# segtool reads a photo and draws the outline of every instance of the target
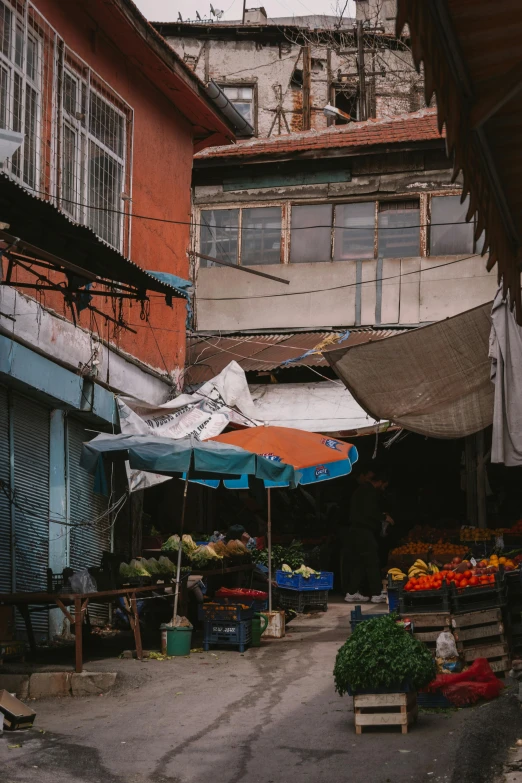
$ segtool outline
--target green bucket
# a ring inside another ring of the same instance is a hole
[[[181,627],[177,627],[161,624],[162,642],[162,652],[169,656],[186,656],[190,654],[193,626]]]
[[[268,618],[263,614],[259,613],[255,613],[252,622],[252,640],[251,647],[261,647],[261,637],[268,625]]]

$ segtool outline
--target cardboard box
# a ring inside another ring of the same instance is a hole
[[[36,712],[5,690],[0,690],[0,711],[3,715],[3,724],[4,730],[15,730],[28,728],[32,727],[36,716]]]

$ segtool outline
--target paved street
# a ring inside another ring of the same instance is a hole
[[[336,651],[348,634],[350,606],[335,602],[325,615],[305,616],[291,624],[284,641],[271,641],[243,655],[233,652],[196,653],[192,657],[160,662],[111,659],[88,664],[90,670],[119,671],[119,685],[110,695],[81,699],[67,698],[32,702],[37,711],[36,728],[30,732],[6,735],[0,741],[0,762],[3,783],[34,781],[41,783],[79,783],[86,780],[113,783],[200,783],[209,777],[221,783],[273,783],[296,778],[302,783],[401,783],[408,781],[451,781],[459,735],[474,710],[422,715],[410,734],[405,737],[393,730],[355,736],[350,698],[339,698],[334,690],[332,672]],[[7,747],[20,742],[22,748]]]

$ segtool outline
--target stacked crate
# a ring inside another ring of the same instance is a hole
[[[452,625],[458,649],[466,664],[470,664],[478,658],[486,658],[494,672],[499,676],[503,676],[510,668],[509,646],[501,608],[494,608],[481,611],[464,613],[452,616]]]

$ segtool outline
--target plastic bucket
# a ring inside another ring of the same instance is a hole
[[[170,656],[186,656],[190,654],[193,626],[182,627],[178,627],[162,624],[161,629],[162,643],[161,647],[163,654]]]
[[[252,640],[251,647],[261,647],[261,636],[267,628],[268,624],[268,618],[263,614],[255,613],[252,622]]]

